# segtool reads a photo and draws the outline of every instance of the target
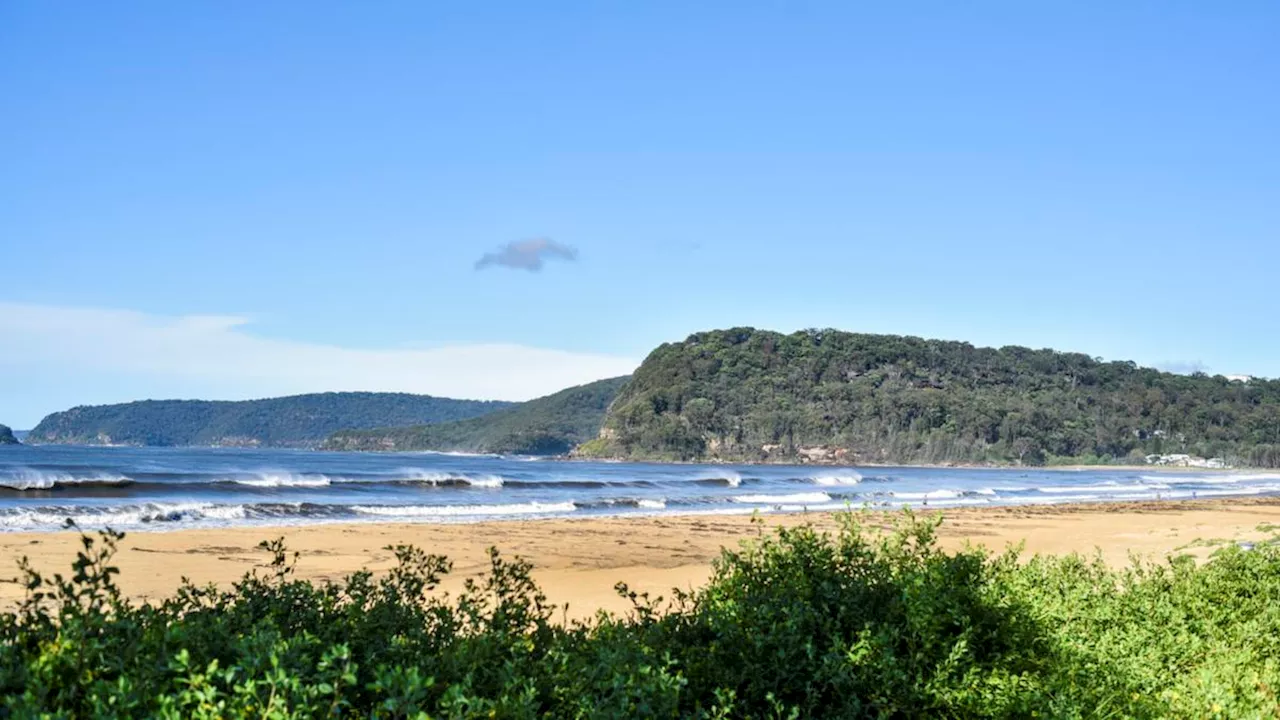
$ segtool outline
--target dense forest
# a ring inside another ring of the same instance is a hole
[[[426,450],[545,455],[563,454],[584,441],[597,436],[608,406],[629,378],[619,377],[572,388],[478,417],[454,422],[408,427],[391,427],[366,430],[346,430],[333,434],[323,445],[323,449],[344,450]]]
[[[350,392],[314,394],[239,402],[182,400],[144,401],[113,405],[78,407],[46,416],[27,438],[30,443],[116,444],[162,446],[261,446],[304,447],[313,446],[338,429],[455,421],[506,408],[511,403],[459,400],[401,393]]]
[[[0,424],[0,445],[12,445],[19,444],[19,442],[10,428],[6,425]]]
[[[788,335],[746,328],[696,333],[683,342],[664,344],[651,353],[612,405],[599,438],[579,448],[582,456],[677,460],[718,459],[742,461],[803,459],[816,447],[849,462],[962,463],[1140,462],[1147,455],[1183,453],[1224,459],[1233,464],[1280,467],[1280,381],[1171,374],[1125,362],[1105,362],[1083,354],[1016,347],[978,348],[966,343],[813,329]]]

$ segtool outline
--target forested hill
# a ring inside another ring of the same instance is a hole
[[[10,428],[6,425],[0,424],[0,445],[15,445],[20,443]]]
[[[1251,465],[1280,467],[1280,382],[1165,373],[1126,362],[1103,362],[1083,354],[1016,347],[978,348],[966,343],[822,330],[784,334],[742,328],[694,334],[683,342],[662,345],[650,354],[612,405],[599,437],[578,450],[584,456],[642,459],[817,460],[917,463],[978,462],[1014,463],[1139,461],[1147,454],[1186,453]]]
[[[508,407],[512,403],[459,400],[401,393],[344,392],[315,394],[247,401],[150,400],[113,405],[79,407],[47,416],[28,436],[29,443],[113,444],[165,446],[258,446],[311,447],[341,428],[365,428],[393,424],[407,425],[449,421],[473,417]]]
[[[413,427],[394,427],[337,432],[321,447],[336,450],[426,450],[543,455],[562,454],[598,434],[606,409],[629,378],[618,377],[571,388],[486,415],[461,421]]]

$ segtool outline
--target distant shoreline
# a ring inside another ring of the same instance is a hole
[[[1046,471],[1068,471],[1075,472],[1092,470],[1143,471],[1186,473],[1279,472],[1280,468],[1252,466],[1200,467],[1192,466],[1112,464],[1019,465],[988,463],[862,463],[847,464],[820,462],[796,462],[708,460],[666,460],[575,457],[571,455],[530,456],[428,449],[382,451],[376,450],[326,450],[313,447],[283,446],[95,444],[49,442],[41,443],[23,442],[21,446],[29,448],[52,447],[105,449],[145,449],[236,450],[310,452],[329,454],[344,453],[376,455],[408,454],[444,455],[452,457],[532,457],[548,462],[668,465],[677,466],[697,465],[712,466],[777,466],[856,469],[862,468],[956,469]]]

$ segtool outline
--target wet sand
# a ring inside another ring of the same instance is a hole
[[[120,585],[134,599],[155,599],[173,593],[184,576],[199,584],[229,585],[253,568],[265,568],[270,557],[256,546],[262,540],[283,537],[290,549],[301,553],[296,572],[303,578],[336,580],[357,569],[385,570],[395,563],[386,545],[408,543],[451,558],[455,568],[441,589],[455,593],[466,578],[481,574],[488,566],[487,547],[496,546],[504,556],[520,556],[535,564],[535,576],[552,602],[569,605],[567,617],[586,617],[598,610],[624,611],[629,605],[614,592],[614,584],[625,580],[634,590],[669,596],[671,587],[692,588],[704,582],[719,551],[761,532],[750,516],[724,515],[506,521],[465,524],[340,524],[293,527],[206,529],[131,533],[122,541],[116,564],[121,568]],[[1237,499],[946,509],[939,537],[944,547],[958,548],[968,541],[998,551],[1012,544],[1025,543],[1025,554],[1099,553],[1112,565],[1126,564],[1131,554],[1155,560],[1186,552],[1204,558],[1226,543],[1267,539],[1280,531],[1280,498]],[[58,532],[0,534],[0,606],[8,608],[23,596],[15,563],[25,554],[40,572],[67,572],[80,545],[78,533]],[[831,514],[761,515],[765,528],[810,522],[820,527],[833,527]],[[870,512],[868,522],[885,525],[894,512]]]

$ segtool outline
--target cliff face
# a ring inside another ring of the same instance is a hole
[[[0,424],[0,445],[15,445],[20,444],[9,427],[2,424]]]
[[[651,353],[611,405],[598,436],[578,449],[579,456],[633,459],[837,463],[950,463],[1143,462],[1149,454],[1184,453],[1246,465],[1280,467],[1280,381],[1170,374],[1124,362],[1104,362],[1083,354],[1013,347],[980,349],[967,343],[819,330],[789,334],[739,328],[694,334],[682,342],[664,344]]]
[[[445,422],[474,417],[508,407],[511,403],[462,400],[398,393],[327,393],[237,402],[172,400],[137,402],[105,406],[79,407],[49,415],[30,433],[29,443],[173,446],[311,447],[338,429]]]

